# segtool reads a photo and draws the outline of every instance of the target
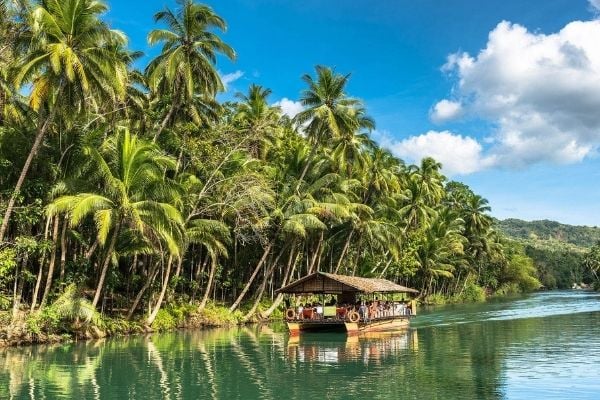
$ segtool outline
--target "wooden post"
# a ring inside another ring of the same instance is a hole
[[[411,300],[411,315],[417,315],[417,303],[415,299]]]

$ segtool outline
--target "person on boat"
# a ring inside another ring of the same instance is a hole
[[[359,315],[362,321],[363,319],[365,322],[369,320],[369,310],[367,306],[364,301],[362,301],[358,309]]]
[[[377,318],[379,314],[378,303],[377,301],[374,301],[370,303],[369,308],[369,314],[371,318]]]
[[[317,303],[315,309],[317,316],[317,318],[322,319],[323,317],[323,306],[319,303]]]
[[[405,315],[405,306],[403,302],[396,302],[398,303],[394,303],[394,316],[400,316]]]

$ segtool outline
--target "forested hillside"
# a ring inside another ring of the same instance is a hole
[[[576,226],[564,224],[554,221],[547,220],[529,221],[525,221],[511,218],[503,220],[495,220],[495,223],[499,230],[511,237],[515,238],[537,240],[554,240],[565,243],[569,243],[581,247],[589,248],[600,241],[600,227]]]
[[[585,260],[592,246],[600,242],[600,228],[594,227],[569,225],[547,220],[535,221],[525,221],[517,219],[508,219],[504,220],[493,220],[497,229],[523,245],[527,255],[533,259],[537,269],[540,280],[547,289],[560,288],[569,288],[575,283],[591,283],[593,279],[592,273]]]

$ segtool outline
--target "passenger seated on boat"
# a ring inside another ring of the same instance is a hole
[[[342,306],[343,307],[337,307],[336,310],[336,317],[339,319],[345,319],[348,310],[346,307]]]
[[[304,307],[303,312],[302,316],[303,318],[304,319],[313,319],[314,317],[314,309],[308,304]]]

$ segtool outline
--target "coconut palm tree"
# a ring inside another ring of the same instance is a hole
[[[428,204],[426,196],[423,192],[423,187],[416,176],[417,175],[412,175],[405,182],[406,188],[402,194],[402,206],[399,211],[406,225],[406,229],[416,229],[419,227],[426,227],[432,218],[436,215],[436,210]]]
[[[68,215],[71,226],[79,225],[86,217],[91,215],[96,225],[99,243],[106,248],[104,259],[92,305],[96,307],[101,295],[105,278],[112,259],[118,237],[126,229],[132,230],[143,236],[157,247],[164,245],[173,258],[179,256],[179,248],[181,241],[183,219],[174,205],[176,193],[164,178],[164,170],[174,168],[175,162],[172,158],[161,153],[157,146],[140,139],[133,135],[126,129],[121,129],[117,135],[107,139],[100,149],[90,146],[83,149],[84,153],[89,159],[83,170],[93,178],[97,190],[62,196],[53,201],[48,210],[50,215],[64,213]]]
[[[464,253],[464,238],[460,233],[463,221],[452,211],[447,209],[437,213],[435,218],[431,223],[428,229],[424,231],[421,245],[417,248],[417,259],[420,266],[420,273],[422,280],[422,284],[424,288],[423,295],[426,296],[431,293],[434,280],[438,278],[453,278],[455,269],[464,261],[462,257]]]
[[[150,88],[160,96],[169,98],[170,105],[166,114],[153,137],[155,141],[170,122],[179,107],[185,108],[189,106],[200,97],[210,100],[220,91],[225,89],[215,66],[218,54],[222,54],[232,60],[236,57],[234,50],[220,39],[214,29],[224,31],[226,27],[226,22],[208,6],[196,3],[191,0],[178,0],[179,8],[175,13],[168,8],[155,14],[154,21],[166,24],[166,28],[153,30],[148,36],[149,45],[162,44],[162,52],[150,62],[146,70]]]
[[[63,111],[70,114],[96,107],[103,100],[109,99],[114,102],[125,94],[126,82],[122,72],[126,70],[124,63],[110,49],[117,43],[124,43],[125,39],[121,33],[109,29],[100,19],[100,15],[108,9],[103,2],[95,0],[42,0],[29,13],[28,20],[32,34],[27,53],[17,61],[18,66],[14,79],[14,86],[19,89],[26,85],[30,85],[29,104],[33,111],[37,113],[37,125],[35,138],[8,203],[0,229],[0,242],[4,239],[15,203],[33,160],[37,153],[47,132],[50,128],[57,114]]]
[[[294,117],[294,123],[305,131],[311,147],[311,152],[308,157],[306,164],[300,176],[299,182],[303,181],[318,148],[327,144],[333,139],[339,139],[346,135],[350,135],[351,140],[354,133],[362,129],[374,129],[375,124],[373,119],[367,116],[360,100],[349,97],[344,91],[350,75],[340,75],[330,68],[322,66],[316,66],[317,79],[307,74],[302,78],[309,87],[303,92],[300,100],[305,109]]]
[[[281,112],[279,107],[270,106],[268,102],[268,97],[272,91],[264,88],[259,85],[252,84],[249,88],[247,95],[239,93],[235,96],[241,101],[237,104],[237,109],[234,118],[234,123],[242,134],[250,138],[248,145],[251,155],[255,158],[265,159],[267,149],[272,146],[280,127],[279,123]]]
[[[323,144],[332,138],[340,137],[345,133],[355,131],[362,128],[373,129],[374,125],[372,118],[363,115],[358,119],[355,110],[362,107],[361,101],[347,96],[345,90],[350,76],[338,74],[331,68],[322,66],[316,66],[316,79],[307,74],[302,78],[309,87],[303,92],[300,100],[305,109],[293,118],[297,125],[307,124],[305,130],[310,141],[314,144],[319,143]]]

